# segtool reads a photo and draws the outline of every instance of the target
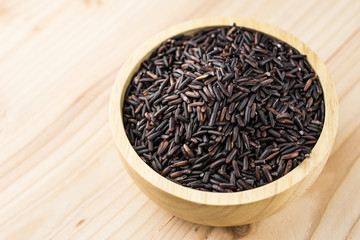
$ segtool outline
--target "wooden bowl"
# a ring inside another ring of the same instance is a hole
[[[110,103],[110,123],[113,136],[122,162],[133,180],[146,195],[160,206],[176,216],[195,223],[216,226],[229,226],[242,225],[258,221],[275,213],[305,192],[319,175],[327,160],[334,142],[338,124],[338,102],[334,84],[323,61],[301,41],[287,32],[274,26],[264,23],[249,19],[231,18],[208,18],[185,22],[169,28],[154,36],[136,50],[123,65],[115,81],[112,91]],[[325,121],[321,135],[310,156],[291,172],[277,180],[264,186],[245,191],[233,193],[219,193],[199,191],[176,184],[158,174],[141,160],[131,145],[124,130],[122,113],[125,91],[134,74],[139,68],[141,62],[149,57],[150,53],[154,51],[163,41],[171,37],[182,33],[191,34],[205,27],[232,25],[233,23],[265,33],[289,44],[307,56],[308,60],[318,75],[324,91],[325,111]]]

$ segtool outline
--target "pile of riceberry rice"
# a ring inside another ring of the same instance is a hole
[[[316,74],[304,55],[289,45],[260,32],[234,25],[230,26],[204,29],[193,35],[178,35],[163,42],[140,67],[134,76],[126,92],[123,109],[123,116],[126,133],[130,142],[141,159],[157,172],[168,179],[184,186],[204,191],[223,192],[233,192],[251,189],[267,184],[285,175],[301,163],[310,153],[321,133],[325,114],[324,100],[321,85]]]

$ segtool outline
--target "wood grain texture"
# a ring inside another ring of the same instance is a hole
[[[111,87],[117,71],[128,57],[144,40],[171,25],[194,18],[214,16],[226,16],[249,17],[281,27],[305,42],[326,64],[335,83],[339,98],[340,109],[339,129],[331,156],[319,178],[303,196],[273,216],[252,225],[245,239],[322,239],[329,236],[327,222],[333,226],[331,233],[342,239],[359,239],[360,233],[359,212],[355,200],[358,195],[355,183],[360,181],[359,173],[352,170],[360,156],[360,121],[358,117],[360,113],[360,2],[355,0],[303,1],[272,1],[268,0],[250,1],[189,1],[149,1],[89,0],[85,1],[1,0],[0,5],[0,234],[0,239],[221,239],[236,239],[240,235],[236,229],[207,227],[190,223],[175,217],[161,209],[144,195],[134,184],[119,161],[109,128],[108,119],[108,105]],[[339,203],[339,193],[344,195]]]
[[[257,222],[273,214],[290,203],[306,191],[318,176],[326,162],[334,142],[338,124],[338,99],[334,84],[325,65],[318,56],[301,41],[287,32],[272,25],[246,18],[222,17],[224,18],[206,18],[187,21],[171,27],[153,36],[138,48],[123,65],[116,78],[111,95],[109,118],[113,136],[121,159],[125,167],[137,185],[156,203],[176,216],[195,223],[214,226],[237,226]],[[306,54],[307,58],[319,77],[324,92],[325,108],[325,120],[323,129],[318,141],[311,153],[310,157],[304,161],[287,175],[263,187],[236,193],[215,193],[198,191],[178,185],[164,178],[144,163],[132,147],[126,136],[122,116],[122,110],[126,89],[142,62],[147,59],[160,44],[167,39],[180,34],[191,34],[203,28],[218,26],[230,26],[234,23],[238,26],[242,26],[262,32],[288,43],[295,48],[302,54]]]

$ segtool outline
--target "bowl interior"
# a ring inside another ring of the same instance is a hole
[[[311,50],[302,42],[287,32],[271,25],[249,19],[229,18],[208,18],[206,19],[193,20],[172,27],[154,36],[136,50],[122,67],[117,77],[112,91],[110,105],[110,124],[117,148],[120,154],[130,167],[140,175],[143,179],[157,188],[161,191],[164,191],[176,197],[201,204],[212,205],[236,205],[259,201],[266,198],[272,197],[290,188],[298,183],[310,173],[311,171],[319,166],[323,166],[327,159],[334,141],[337,127],[337,99],[334,85],[328,73],[325,65],[312,50]],[[137,154],[131,145],[125,133],[122,114],[122,110],[124,99],[126,89],[143,60],[147,59],[150,55],[162,42],[171,37],[180,34],[192,34],[203,28],[218,26],[228,26],[234,24],[259,31],[285,42],[298,50],[301,54],[306,54],[309,62],[318,76],[324,92],[325,112],[325,119],[322,132],[318,140],[309,157],[304,160],[300,165],[284,176],[266,185],[249,190],[233,193],[224,193],[206,192],[185,187],[175,183],[163,177],[146,164]]]

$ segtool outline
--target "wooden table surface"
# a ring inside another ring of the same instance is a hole
[[[117,72],[132,51],[147,38],[169,26],[189,19],[210,16],[230,16],[249,17],[276,25],[290,32],[308,44],[326,63],[335,82],[340,102],[340,118],[338,135],[330,158],[319,178],[307,193],[278,213],[260,222],[251,225],[245,239],[360,239],[360,21],[360,1],[273,1],[269,0],[255,1],[199,1],[187,0],[183,1],[65,0],[50,1],[40,0],[0,0],[0,239],[236,239],[242,234],[235,228],[218,228],[196,225],[177,218],[151,202],[134,184],[123,168],[117,155],[108,124],[108,107],[110,90]]]

